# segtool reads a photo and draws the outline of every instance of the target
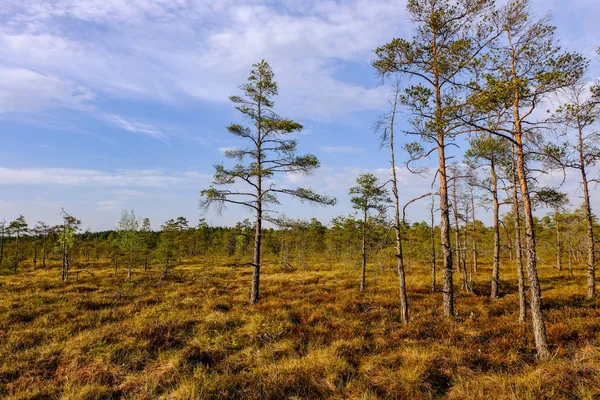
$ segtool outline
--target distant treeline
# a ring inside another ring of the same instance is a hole
[[[202,218],[196,226],[191,225],[185,217],[165,221],[160,230],[143,229],[143,224],[136,229],[118,229],[96,232],[75,230],[69,256],[71,263],[89,266],[97,262],[109,262],[133,269],[155,266],[164,274],[189,258],[209,255],[250,259],[253,251],[253,224],[247,219],[231,227],[209,226]],[[314,257],[338,263],[347,263],[350,267],[358,265],[363,221],[353,216],[338,216],[326,225],[313,218],[309,221],[288,220],[280,227],[263,228],[263,255],[296,268],[307,268]],[[31,228],[23,216],[10,223],[0,223],[0,260],[3,272],[17,272],[20,265],[27,262],[37,267],[45,267],[47,260],[62,260],[61,235],[65,228],[62,224],[52,227],[40,222]],[[585,216],[581,208],[571,212],[554,213],[536,220],[540,261],[558,268],[580,267],[585,261],[585,242],[580,239],[585,236]],[[490,262],[494,248],[493,227],[487,227],[478,219],[474,223],[461,216],[461,221],[453,247],[470,250],[458,252],[465,260],[456,260],[476,268],[478,262]],[[423,222],[403,224],[404,253],[408,265],[415,263],[430,266],[436,254],[440,254],[439,227]],[[372,218],[369,223],[367,246],[371,249],[369,261],[391,269],[395,244],[391,222],[384,219]],[[515,256],[513,217],[509,212],[501,218],[502,257],[512,260]],[[132,212],[126,211],[119,224],[123,226],[123,219],[134,217]]]

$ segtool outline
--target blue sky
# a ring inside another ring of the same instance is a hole
[[[318,155],[323,168],[308,180],[282,176],[283,184],[303,183],[339,199],[337,207],[321,208],[286,200],[280,210],[292,218],[316,217],[327,223],[335,215],[352,213],[347,192],[360,172],[371,171],[385,178],[388,166],[386,151],[381,151],[371,128],[377,116],[387,108],[387,89],[381,86],[370,64],[373,49],[395,37],[409,37],[412,29],[404,11],[405,1],[237,0],[0,0],[0,219],[11,220],[23,213],[31,224],[38,220],[58,223],[61,206],[83,221],[83,226],[94,230],[114,228],[122,208],[134,208],[137,215],[150,218],[155,229],[165,220],[182,215],[195,223],[201,215],[197,207],[199,191],[210,184],[213,164],[223,161],[222,150],[236,145],[224,127],[241,119],[227,99],[245,81],[252,64],[264,58],[272,64],[280,90],[276,108],[281,115],[298,120],[307,128],[299,138],[300,150]],[[594,52],[600,43],[600,5],[595,0],[533,1],[539,15],[551,10],[564,48],[579,51],[593,60],[590,77],[600,76],[599,60]],[[402,195],[406,200],[429,190],[431,177],[420,178],[400,169]],[[221,216],[210,214],[205,217],[213,224],[231,224],[248,216],[243,209],[231,208]],[[426,206],[412,206],[410,217],[414,220],[426,219]],[[569,180],[566,188],[576,200],[577,181]]]

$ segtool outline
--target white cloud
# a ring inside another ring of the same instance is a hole
[[[160,139],[166,139],[167,135],[154,125],[133,120],[127,119],[118,115],[110,114],[105,114],[103,117],[104,120],[122,129],[130,132],[139,133],[155,138]]]
[[[313,175],[287,174],[281,183],[287,186],[296,186],[309,185],[315,189],[329,193],[336,193],[339,195],[346,195],[349,188],[356,185],[356,178],[362,173],[372,173],[379,178],[381,182],[385,182],[391,179],[391,168],[377,168],[369,169],[358,167],[330,167],[326,166],[318,169]],[[431,186],[432,174],[416,175],[404,168],[397,167],[396,169],[400,192],[402,197],[409,199],[417,195],[431,191]]]
[[[115,210],[118,206],[122,204],[122,202],[115,200],[103,200],[101,201],[97,201],[97,206],[96,210],[99,211],[110,211]]]
[[[114,189],[109,192],[113,194],[122,197],[120,198],[142,197],[152,197],[153,195],[149,193],[142,191],[138,190],[126,189]]]
[[[0,168],[0,185],[59,185],[76,186],[81,185],[105,187],[128,187],[163,187],[177,185],[182,185],[188,182],[192,183],[189,173],[174,173],[168,174],[159,170],[120,170],[116,172],[107,172],[98,170],[63,168]],[[205,175],[193,173],[196,181]]]
[[[51,106],[78,108],[89,107],[89,103],[95,98],[94,94],[84,87],[70,81],[22,68],[11,68],[0,66],[0,113],[20,111],[38,111]]]
[[[286,112],[293,110],[295,117],[331,118],[332,114],[340,114],[383,106],[385,98],[378,87],[367,87],[340,77],[342,63],[351,62],[367,67],[374,47],[387,41],[404,26],[404,0],[385,0],[374,2],[368,0],[283,2],[277,6],[252,0],[205,1],[138,0],[134,2],[111,0],[59,0],[52,2],[32,0],[0,10],[8,20],[0,30],[0,64],[25,66],[114,96],[178,102],[189,96],[208,101],[224,102],[246,78],[251,64],[264,58],[271,62],[281,89],[280,109]]]

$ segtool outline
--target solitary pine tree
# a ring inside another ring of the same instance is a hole
[[[362,212],[362,243],[361,247],[362,253],[362,271],[360,285],[360,290],[364,291],[366,284],[367,246],[366,247],[367,231],[367,226],[369,218],[369,213],[372,209],[378,211],[380,215],[384,213],[386,208],[386,204],[391,202],[386,189],[379,181],[377,177],[370,173],[362,173],[357,179],[357,186],[350,188],[349,193],[354,196],[350,199],[354,208]]]
[[[268,205],[278,204],[277,194],[286,194],[315,204],[330,205],[335,204],[335,199],[320,195],[310,189],[302,188],[291,189],[278,187],[272,178],[278,173],[311,174],[319,167],[319,160],[313,155],[297,155],[297,141],[288,136],[303,130],[303,126],[295,121],[281,117],[273,111],[274,103],[273,99],[278,93],[277,83],[273,80],[274,74],[269,64],[263,60],[253,66],[247,83],[241,86],[243,96],[231,96],[230,100],[235,104],[236,109],[251,121],[252,127],[233,124],[228,127],[229,133],[249,143],[246,148],[226,150],[225,157],[238,161],[231,169],[216,164],[213,183],[209,188],[201,191],[200,207],[205,210],[214,205],[220,210],[228,204],[242,205],[255,213],[254,239],[253,274],[250,301],[253,305],[258,301],[261,263],[262,229],[263,220],[270,220]],[[240,189],[233,185],[238,183],[246,188]]]

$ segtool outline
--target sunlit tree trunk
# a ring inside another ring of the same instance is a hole
[[[586,225],[587,241],[587,294],[588,298],[594,298],[596,294],[595,265],[595,236],[593,228],[593,217],[591,208],[587,174],[585,158],[582,128],[579,122],[577,131],[578,135],[578,143],[579,163],[582,179],[582,183],[584,195]]]
[[[395,204],[395,225],[394,227],[395,231],[396,247],[397,269],[399,284],[400,307],[401,321],[406,324],[409,321],[408,302],[404,264],[402,241],[402,234],[400,222],[400,204],[397,181],[394,145],[394,127],[396,110],[398,95],[398,88],[397,86],[391,116],[389,132],[389,142],[392,173],[392,192]]]
[[[499,216],[498,185],[498,180],[493,160],[490,165],[490,169],[492,180],[493,213],[494,246],[492,273],[491,290],[490,297],[495,299],[498,295],[499,276],[500,264],[500,241]]]
[[[523,263],[523,254],[521,232],[521,227],[520,210],[518,198],[517,178],[515,160],[515,148],[513,144],[512,164],[512,168],[511,170],[513,187],[512,196],[512,201],[515,235],[515,255],[517,268],[518,284],[519,310],[519,322],[525,322],[526,316],[526,306],[525,285],[525,281]]]
[[[534,336],[538,357],[543,360],[549,357],[550,353],[548,348],[546,330],[542,308],[541,289],[537,270],[536,241],[530,194],[527,179],[527,174],[525,166],[525,157],[523,145],[522,130],[519,109],[519,94],[515,91],[514,110],[515,132],[516,149],[517,153],[517,169],[525,222],[526,262],[527,273],[530,286],[530,306]]]
[[[434,201],[434,197],[432,197],[431,210],[431,286],[433,292],[437,291],[436,284],[436,266],[437,262],[436,258],[436,246],[435,233],[434,210],[435,203]]]

